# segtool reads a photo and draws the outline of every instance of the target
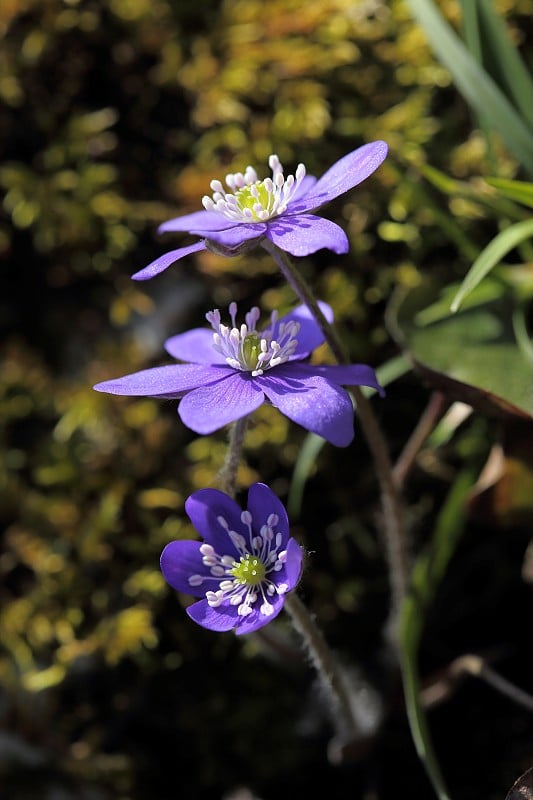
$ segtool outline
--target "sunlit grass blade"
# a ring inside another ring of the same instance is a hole
[[[453,485],[439,515],[429,550],[417,560],[414,568],[411,589],[403,605],[400,623],[400,635],[401,663],[405,697],[410,728],[417,752],[424,765],[439,800],[451,800],[432,744],[425,711],[421,702],[418,662],[419,647],[427,612],[462,534],[465,522],[464,505],[467,492],[474,480],[470,470],[464,470]]]
[[[533,220],[526,220],[512,225],[497,235],[481,253],[475,261],[462,283],[450,306],[452,312],[456,312],[465,298],[481,281],[501,260],[506,254],[523,241],[533,236]]]
[[[293,472],[287,503],[287,509],[290,517],[295,518],[300,515],[305,486],[321,450],[326,443],[323,438],[311,433],[307,435],[296,462]],[[411,365],[405,356],[401,355],[387,361],[376,370],[379,383],[384,387],[391,383],[411,370]],[[374,389],[367,387],[362,387],[363,393],[368,397],[376,393]]]
[[[505,24],[501,17],[496,11],[492,2],[485,0],[481,2],[477,0],[477,4],[483,49],[486,53],[484,64],[503,90],[512,100],[515,106],[533,130],[533,80],[518,51],[512,42]],[[463,4],[468,4],[472,0],[464,0]]]
[[[529,182],[497,178],[498,177],[490,178],[486,178],[486,182],[491,186],[499,190],[503,196],[527,206],[533,209],[533,183]]]
[[[483,67],[483,51],[481,39],[477,0],[461,0],[462,18],[462,24],[465,42],[469,51],[478,64]],[[490,134],[490,123],[483,114],[477,113],[478,121],[486,142],[488,162],[492,165],[492,170],[496,172],[497,162],[494,155],[494,151]]]
[[[457,87],[468,103],[488,120],[493,129],[498,131],[510,150],[529,172],[533,175],[533,132],[496,84],[475,60],[461,40],[440,14],[432,0],[407,0],[412,12],[423,28],[434,51],[439,59],[450,72]]]

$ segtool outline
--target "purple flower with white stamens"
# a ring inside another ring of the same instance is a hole
[[[313,350],[324,342],[324,335],[306,306],[300,306],[282,319],[274,311],[268,328],[258,331],[259,309],[253,308],[245,317],[245,323],[238,326],[236,318],[237,306],[233,302],[230,306],[231,326],[223,325],[218,309],[206,314],[213,330],[198,328],[168,339],[164,346],[170,355],[187,363],[157,367],[96,384],[96,390],[118,395],[159,397],[169,399],[180,399],[178,412],[185,425],[199,434],[208,434],[251,413],[266,401],[276,407],[290,419],[338,446],[347,446],[354,437],[352,401],[343,386],[365,385],[383,393],[373,369],[363,364],[341,366],[311,365],[307,360]],[[333,318],[332,310],[326,303],[319,304],[329,323]]]
[[[166,253],[132,276],[136,281],[152,278],[183,257],[206,248],[228,255],[236,255],[266,238],[281,249],[295,256],[305,256],[325,247],[340,255],[349,249],[348,240],[343,230],[333,222],[309,213],[351,189],[371,175],[385,159],[388,149],[384,141],[375,141],[359,148],[340,159],[319,179],[306,174],[305,165],[299,164],[294,175],[285,176],[282,165],[275,154],[268,159],[273,176],[260,180],[252,167],[248,166],[244,173],[228,174],[225,179],[226,189],[218,179],[211,182],[212,196],[203,197],[204,210],[169,220],[159,227],[159,232],[188,232],[201,238],[199,242]]]
[[[250,633],[265,625],[278,615],[284,605],[286,593],[295,588],[302,570],[302,551],[296,540],[289,536],[289,524],[285,508],[270,488],[260,482],[249,488],[247,509],[243,511],[226,493],[212,489],[203,489],[192,494],[185,503],[186,512],[204,541],[174,541],[166,546],[161,557],[161,569],[166,581],[178,591],[202,598],[187,609],[188,615],[201,626],[216,631],[234,630],[238,634]]]

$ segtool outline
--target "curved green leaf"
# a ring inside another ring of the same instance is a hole
[[[452,312],[456,312],[465,298],[500,261],[506,254],[523,241],[533,236],[533,220],[526,220],[510,226],[495,237],[477,258],[462,283],[450,306]]]

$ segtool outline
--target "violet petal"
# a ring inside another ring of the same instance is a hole
[[[246,241],[261,237],[265,235],[267,226],[263,223],[247,223],[237,224],[233,223],[232,229],[213,231],[206,234],[198,231],[191,231],[191,233],[204,236],[208,239],[222,245],[230,250],[238,248],[240,244]]]
[[[230,376],[234,371],[228,366],[213,366],[190,364],[169,365],[148,369],[96,384],[93,388],[98,391],[119,395],[130,396],[144,396],[177,399],[187,392],[200,386],[212,385]]]
[[[345,386],[367,386],[373,388],[383,397],[385,393],[383,388],[379,383],[375,372],[370,366],[363,364],[341,365],[319,365],[299,364],[293,366],[298,367],[294,374],[320,375],[333,383]]]
[[[222,632],[233,630],[242,618],[238,616],[237,607],[226,604],[216,607],[209,606],[207,600],[203,599],[189,606],[186,611],[190,618],[203,627],[213,631]]]
[[[194,230],[209,231],[226,229],[235,225],[235,222],[225,217],[221,213],[204,210],[195,212],[171,219],[161,224],[158,228],[158,234],[169,232],[188,232]]]
[[[279,324],[291,321],[298,322],[300,326],[297,336],[298,344],[290,361],[301,359],[307,357],[310,353],[324,342],[324,335],[317,322],[309,310],[306,305],[300,305],[288,314],[280,318],[274,327],[273,339],[277,339],[277,333],[279,330]],[[319,301],[318,305],[329,323],[333,322],[333,312],[330,306],[326,302]]]
[[[201,241],[185,247],[170,251],[156,259],[144,268],[132,275],[132,279],[137,280],[146,280],[152,278],[165,270],[174,263],[188,255],[206,249],[205,243]]]
[[[276,514],[278,518],[278,522],[274,527],[275,531],[282,533],[282,542],[279,549],[284,548],[289,536],[289,523],[286,509],[279,499],[269,487],[262,483],[255,483],[249,488],[247,508],[253,516],[254,529],[253,531],[254,535],[259,535],[261,526],[267,524],[268,517],[272,514]]]
[[[185,501],[185,510],[194,527],[205,541],[213,546],[218,555],[232,555],[238,560],[241,555],[232,542],[226,530],[233,530],[247,538],[247,528],[241,521],[241,509],[234,500],[224,493],[216,489],[206,488],[195,492]],[[225,520],[224,525],[219,518]],[[228,527],[224,527],[226,522]]]
[[[213,346],[213,330],[205,328],[196,328],[174,336],[167,339],[164,346],[167,352],[176,359],[197,364],[227,364],[224,356],[217,352]]]
[[[225,381],[196,389],[184,397],[179,406],[178,412],[185,425],[195,432],[203,435],[212,433],[225,425],[238,419],[254,411],[264,402],[264,396],[255,379],[251,377],[249,373],[238,372],[228,367],[232,374]],[[204,367],[205,369],[227,369],[223,367]]]
[[[354,415],[352,403],[346,391],[321,376],[297,372],[298,364],[286,364],[275,368],[256,379],[271,403],[290,419],[310,431],[316,433],[336,446],[344,447],[351,443],[354,435],[353,420]]]
[[[300,214],[296,216],[282,216],[269,222],[266,235],[275,245],[295,256],[302,257],[313,253],[324,248],[331,250],[338,254],[346,253],[349,248],[347,236],[341,227],[329,220],[311,214]]]
[[[288,215],[301,214],[319,207],[351,189],[369,177],[381,164],[387,155],[388,147],[384,141],[376,141],[364,145],[340,159],[328,170],[321,177],[312,189],[300,200],[289,204]]]
[[[251,633],[268,624],[280,613],[283,607],[285,600],[284,595],[276,595],[267,599],[273,608],[272,614],[268,616],[261,613],[259,609],[262,602],[258,599],[254,605],[251,613],[244,617],[240,617],[235,632],[237,635],[241,635]]]
[[[276,584],[287,583],[288,587],[287,591],[291,591],[297,584],[301,576],[303,560],[303,550],[294,538],[289,538],[287,545],[287,554],[286,561],[282,569],[276,575]]]
[[[203,564],[200,550],[201,542],[187,540],[170,542],[164,549],[161,556],[160,564],[163,575],[168,584],[177,591],[200,597],[205,596],[205,592],[212,588],[217,590],[220,578],[216,579],[216,586],[214,586],[215,580],[210,574],[209,569]],[[206,578],[200,586],[191,586],[188,579],[195,574]]]

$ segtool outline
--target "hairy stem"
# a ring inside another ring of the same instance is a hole
[[[225,460],[218,477],[219,481],[220,489],[234,499],[236,492],[236,482],[238,469],[242,452],[243,444],[249,418],[245,416],[232,424],[229,436],[229,442]]]
[[[353,387],[351,391],[356,402],[362,429],[372,455],[381,491],[381,503],[383,514],[383,528],[391,591],[391,606],[386,630],[392,641],[397,647],[397,632],[400,609],[407,592],[410,571],[401,500],[393,475],[393,471],[387,445],[370,403],[359,387]],[[330,348],[338,363],[346,364],[347,360],[344,349],[335,332],[322,313],[315,297],[300,273],[296,270],[287,254],[265,238],[262,243],[263,248],[274,258],[282,273],[301,301],[307,306],[319,325]]]
[[[317,673],[325,691],[333,720],[337,725],[337,734],[344,739],[349,740],[355,738],[358,732],[358,726],[353,714],[349,691],[345,683],[339,666],[314,620],[305,606],[294,592],[286,596],[284,608],[288,613],[294,628],[303,639],[309,658]]]

